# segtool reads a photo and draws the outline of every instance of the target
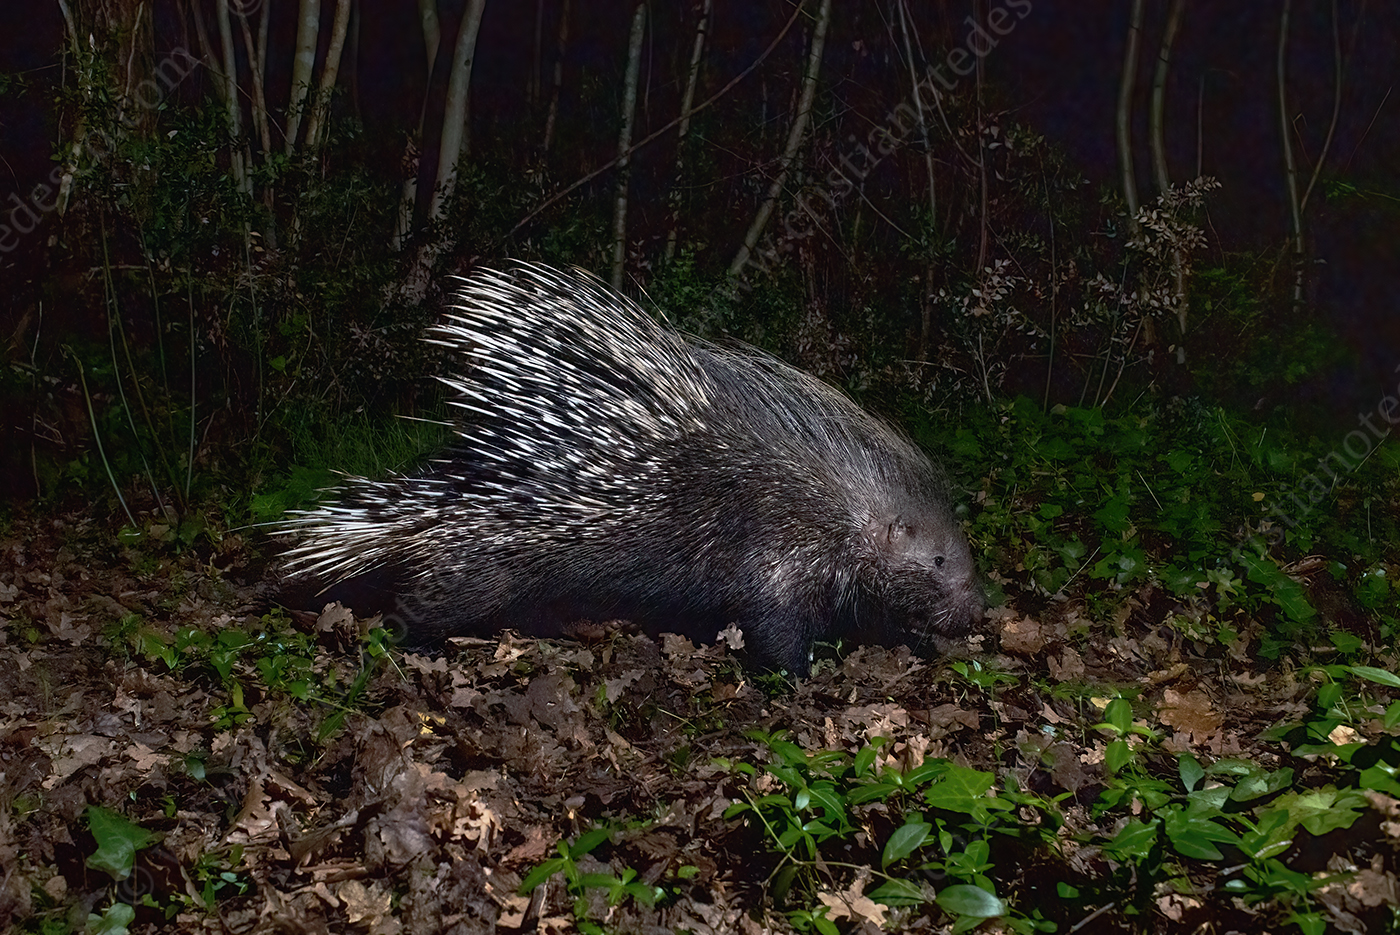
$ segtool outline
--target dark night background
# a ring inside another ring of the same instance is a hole
[[[1400,40],[1400,6],[1345,0],[1336,4],[1345,72],[1335,139],[1307,211],[1307,303],[1317,324],[1340,343],[1341,355],[1293,386],[1259,390],[1269,405],[1310,405],[1347,422],[1393,385],[1400,347],[1396,310],[1397,240],[1394,180],[1400,132],[1392,93]],[[1193,179],[1199,170],[1223,183],[1206,204],[1207,247],[1197,266],[1244,253],[1280,263],[1288,227],[1274,66],[1281,0],[1267,2],[1187,3],[1167,89],[1166,138],[1174,181]],[[1130,3],[1035,0],[1029,12],[985,59],[988,99],[1005,120],[1030,126],[1066,155],[1067,171],[1106,196],[1119,190],[1114,115]],[[746,189],[720,188],[693,229],[708,268],[721,269],[738,245],[786,132],[806,41],[799,27],[765,64],[713,108],[696,147],[718,186],[760,169]],[[424,104],[423,45],[410,4],[359,0],[358,19],[342,65],[335,114],[364,126],[353,144],[355,159],[388,189],[396,184],[406,144]],[[527,184],[526,136],[540,133],[525,92],[538,11],[533,3],[487,3],[472,82],[469,133],[473,153],[489,153],[500,170],[491,183],[519,190],[492,214],[498,236],[542,200]],[[49,173],[60,132],[55,96],[65,81],[63,20],[55,3],[6,4],[0,10],[0,70],[27,80],[0,99],[0,186],[6,206]],[[544,192],[556,191],[613,156],[616,144],[616,89],[625,56],[630,3],[575,5],[566,55],[558,142],[549,160]],[[902,89],[889,75],[896,26],[889,3],[838,3],[822,69],[817,119],[873,122]],[[1332,5],[1322,0],[1294,2],[1287,81],[1302,187],[1312,168],[1333,107]],[[687,4],[654,4],[648,28],[635,141],[674,117],[695,15]],[[697,100],[705,98],[760,54],[793,9],[783,3],[733,4],[719,0]],[[13,304],[3,317],[18,347],[34,335],[13,330],[40,293],[63,305],[52,283],[84,274],[86,262],[60,261],[40,235],[0,258],[0,286]],[[630,230],[661,237],[674,146],[668,136],[634,157]],[[1133,127],[1137,177],[1144,204],[1154,197],[1147,145],[1147,95],[1168,2],[1149,0],[1145,9]],[[924,57],[932,62],[968,37],[968,17],[988,4],[920,2],[909,7]],[[285,107],[295,23],[295,6],[274,0],[267,81],[274,120]],[[546,219],[515,236],[458,244],[447,265],[538,250]],[[155,57],[193,37],[184,4],[155,4]],[[452,44],[464,2],[441,3],[443,40],[426,108],[440,110]],[[545,2],[540,22],[546,91],[559,3]],[[203,71],[182,84],[173,106],[190,106],[213,95]],[[1336,204],[1324,191],[1330,180],[1341,180],[1362,193]],[[421,148],[429,170],[435,158],[437,131],[429,118]],[[584,191],[603,205],[613,184],[610,172]],[[732,138],[716,139],[716,125],[754,144],[750,152],[737,152]],[[628,271],[643,286],[650,257]],[[323,8],[322,50],[331,9]]]

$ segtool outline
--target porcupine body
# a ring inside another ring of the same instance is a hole
[[[460,410],[453,446],[424,473],[380,482],[353,480],[334,503],[298,517],[291,566],[302,579],[336,584],[357,610],[388,610],[413,644],[510,627],[546,637],[579,620],[629,619],[654,632],[675,631],[707,640],[733,621],[760,662],[804,675],[814,640],[842,636],[919,644],[965,632],[982,609],[974,565],[939,470],[909,441],[833,388],[755,349],[722,347],[684,338],[587,274],[522,264],[475,274],[461,282],[446,320],[428,338],[451,350],[450,403]],[[356,605],[356,592],[376,599]]]

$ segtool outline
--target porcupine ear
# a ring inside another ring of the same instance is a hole
[[[877,553],[889,557],[899,557],[914,553],[922,544],[921,540],[927,538],[928,532],[920,528],[899,514],[888,514],[871,521],[866,528],[866,535]],[[933,558],[934,565],[940,567],[944,564],[944,558],[941,554]]]

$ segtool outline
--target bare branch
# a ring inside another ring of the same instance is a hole
[[[728,271],[730,276],[737,276],[747,265],[749,258],[774,210],[802,141],[809,121],[822,59],[826,34],[830,20],[831,0],[822,0],[813,31],[800,99],[779,164],[779,169]]]

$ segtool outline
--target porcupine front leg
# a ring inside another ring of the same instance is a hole
[[[764,660],[776,670],[785,670],[792,678],[804,678],[810,673],[816,630],[810,608],[790,605],[779,607],[769,607],[757,612],[746,614],[736,621],[744,633],[746,648],[753,657]]]

